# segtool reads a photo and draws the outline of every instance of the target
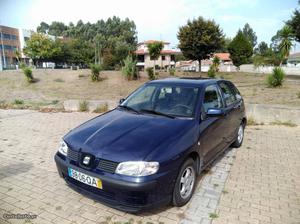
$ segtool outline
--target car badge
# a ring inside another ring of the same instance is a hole
[[[85,156],[83,160],[83,164],[85,165],[89,165],[91,157],[89,156]]]

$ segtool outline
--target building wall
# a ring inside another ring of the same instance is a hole
[[[24,47],[26,47],[26,40],[28,40],[31,36],[33,32],[32,30],[22,29],[20,29],[19,32],[20,45],[20,49],[22,49],[23,51]],[[22,51],[22,58],[27,58],[23,53]]]
[[[163,68],[170,65],[171,63],[171,55],[166,55],[160,55],[158,59],[155,61],[155,65],[160,66],[158,67],[163,67]],[[147,54],[145,56],[145,68],[152,67],[154,66],[154,60],[152,60],[151,61],[150,56],[151,55]],[[162,60],[162,57],[164,56],[165,58],[165,60]]]
[[[4,26],[0,26],[0,47],[2,63],[4,68],[8,68],[11,67],[16,64],[15,53],[16,49],[20,51],[20,46],[19,33],[18,29],[13,28]],[[4,50],[5,61],[3,55],[2,56]]]

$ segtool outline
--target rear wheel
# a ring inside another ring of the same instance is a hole
[[[179,206],[179,207],[184,205],[189,201],[192,196],[195,187],[196,177],[196,163],[193,159],[189,158],[191,159],[186,160],[182,166],[179,173],[178,177],[177,177],[173,193],[173,203],[175,206]]]
[[[235,141],[232,145],[233,147],[238,148],[242,145],[244,137],[244,127],[245,127],[243,123],[241,123],[238,129],[238,131],[237,136]]]

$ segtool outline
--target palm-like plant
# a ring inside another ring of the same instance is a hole
[[[217,56],[216,55],[213,59],[212,63],[213,61],[213,64],[212,65],[216,72],[220,71],[219,70],[220,62],[220,58]]]
[[[293,31],[291,27],[287,25],[285,25],[279,32],[279,37],[280,41],[279,48],[281,53],[284,58],[287,58],[289,55],[289,53],[293,45],[295,38]]]
[[[147,44],[148,50],[149,50],[150,58],[152,58],[154,60],[154,64],[153,69],[154,75],[156,74],[155,69],[156,64],[156,60],[157,60],[164,46],[163,42],[159,41],[155,41],[155,42]]]

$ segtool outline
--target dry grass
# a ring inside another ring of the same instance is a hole
[[[269,124],[274,125],[278,125],[290,127],[297,127],[297,125],[291,121],[277,121],[279,120],[272,122]]]
[[[125,81],[120,71],[105,71],[100,74],[104,79],[100,82],[93,83],[89,78],[90,70],[78,70],[74,71],[61,69],[57,70],[47,70],[41,69],[39,70],[33,70],[33,75],[40,81],[30,84],[27,83],[21,71],[5,71],[0,73],[0,101],[3,105],[10,104],[16,99],[23,100],[25,104],[28,102],[50,103],[55,100],[61,102],[68,99],[87,100],[118,100],[125,97],[148,80],[146,73],[140,73],[141,78],[139,80]],[[300,106],[299,92],[300,79],[292,79],[288,77],[282,87],[274,89],[268,88],[265,81],[267,75],[261,74],[235,73],[217,73],[218,78],[222,77],[231,81],[236,84],[243,96],[246,103],[271,104],[277,104],[295,106]],[[199,76],[199,73],[188,73],[176,72],[174,76]],[[159,78],[172,77],[166,72],[161,72]],[[204,73],[202,76],[206,76]]]
[[[247,119],[247,126],[251,126],[264,125],[264,123],[263,122],[259,123],[251,116],[250,115]]]
[[[93,112],[96,113],[103,113],[108,111],[109,107],[108,108],[108,103],[105,103],[105,104],[98,106],[97,107]]]
[[[79,106],[78,111],[83,112],[89,111],[89,103],[88,102],[84,100],[84,101],[79,102]]]

